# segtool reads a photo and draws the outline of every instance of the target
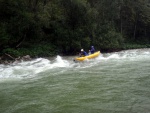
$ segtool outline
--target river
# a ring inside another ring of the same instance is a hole
[[[150,113],[150,49],[136,49],[134,50],[129,50],[117,52],[109,53],[103,53],[98,57],[94,59],[85,61],[80,63],[74,63],[73,60],[76,56],[63,57],[58,55],[58,56],[51,58],[39,58],[29,61],[19,63],[15,63],[10,65],[0,65],[0,113]]]

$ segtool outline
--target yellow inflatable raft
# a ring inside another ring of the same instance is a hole
[[[99,52],[95,52],[94,54],[91,54],[87,56],[82,57],[78,57],[73,60],[77,61],[83,61],[87,59],[91,59],[99,56],[100,55],[100,51],[97,51]]]

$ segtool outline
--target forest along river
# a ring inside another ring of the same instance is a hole
[[[98,58],[90,60],[80,63],[74,63],[73,60],[76,56],[68,57],[64,57],[58,56],[54,58],[41,58],[35,59],[31,61],[18,63],[19,64],[5,65],[0,65],[0,113],[149,113],[150,111],[150,49],[137,49],[135,50],[130,50],[105,54],[101,54]]]

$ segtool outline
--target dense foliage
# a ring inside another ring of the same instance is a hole
[[[58,54],[76,54],[82,47],[87,51],[93,44],[97,50],[113,50],[133,48],[142,47],[150,47],[150,1],[148,0],[97,0],[0,0],[0,53],[7,53],[16,56],[29,54],[32,56],[48,56]]]

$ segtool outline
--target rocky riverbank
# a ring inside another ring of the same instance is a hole
[[[30,56],[31,55],[27,55],[20,57],[20,56],[16,58],[12,56],[9,54],[6,53],[1,56],[0,57],[0,64],[3,64],[8,65],[14,63],[18,63],[22,61],[28,61],[32,59]]]

